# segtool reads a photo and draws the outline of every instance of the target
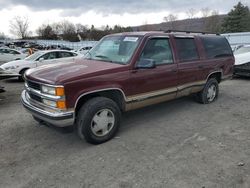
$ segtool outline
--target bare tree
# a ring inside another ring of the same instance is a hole
[[[167,23],[168,21],[170,25],[170,29],[175,29],[175,22],[178,18],[178,16],[173,14],[169,14],[169,15],[163,18]]]
[[[2,32],[0,32],[0,40],[2,40],[6,39],[6,37],[4,33]]]
[[[207,7],[205,8],[203,8],[201,9],[202,17],[206,17],[210,16],[211,10]]]
[[[196,12],[196,10],[192,8],[187,11],[186,12],[187,15],[189,19],[191,19],[195,18]]]
[[[209,17],[207,17],[207,21],[205,27],[207,31],[217,33],[215,32],[219,32],[220,27],[220,23],[219,20],[220,20],[219,16],[219,12],[217,10],[213,10],[213,12],[212,10]]]
[[[54,30],[53,29],[49,24],[47,25],[44,24],[42,25],[38,28],[36,32],[37,32],[38,36],[42,39],[55,39],[53,40],[57,39],[57,35],[56,35]]]
[[[19,38],[24,39],[28,37],[30,32],[28,31],[29,27],[29,21],[27,17],[21,17],[17,16],[13,18],[10,22],[10,33],[18,37]]]

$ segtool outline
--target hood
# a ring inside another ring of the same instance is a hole
[[[246,52],[248,53],[237,54],[233,56],[235,56],[235,65],[241,65],[247,63],[249,63],[250,61],[250,52]]]
[[[89,77],[96,76],[103,74],[108,73],[113,69],[125,68],[124,67],[124,65],[117,64],[113,63],[99,61],[80,59],[82,60],[72,62],[60,63],[59,63],[48,65],[41,66],[33,69],[29,69],[26,73],[26,77],[33,80],[50,84],[63,84],[67,82],[73,81]]]
[[[14,60],[16,61],[11,61],[7,63],[2,64],[0,67],[4,69],[7,67],[14,66],[22,65],[27,64],[31,63],[29,62],[31,61],[21,60]]]

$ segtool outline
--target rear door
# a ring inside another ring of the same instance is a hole
[[[178,64],[178,91],[177,95],[180,96],[185,96],[197,91],[198,90],[203,87],[202,74],[203,66],[200,59],[200,54],[197,47],[197,41],[194,36],[189,37],[185,36],[181,36],[177,37],[174,37],[175,44]]]

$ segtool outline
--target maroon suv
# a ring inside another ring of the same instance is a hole
[[[132,32],[105,36],[94,48],[89,51],[81,61],[64,63],[41,67],[27,71],[26,76],[25,89],[22,94],[22,102],[24,106],[33,116],[35,120],[44,122],[62,127],[75,125],[79,136],[94,144],[102,143],[114,137],[119,128],[121,113],[127,111],[189,95],[194,93],[198,101],[204,104],[213,102],[218,96],[218,84],[223,80],[231,77],[233,72],[234,58],[232,51],[227,41],[224,37],[218,35],[180,32]]]

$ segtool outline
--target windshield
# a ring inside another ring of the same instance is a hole
[[[93,48],[86,54],[84,58],[94,60],[106,61],[109,62],[121,64],[127,64],[132,56],[135,50],[138,45],[141,38],[138,36],[108,36],[103,39]]]
[[[31,55],[24,59],[30,61],[34,61],[39,57],[45,53],[43,52],[37,52]]]
[[[240,54],[250,52],[250,46],[245,46],[244,48],[244,46],[240,48],[235,51],[234,54]]]

